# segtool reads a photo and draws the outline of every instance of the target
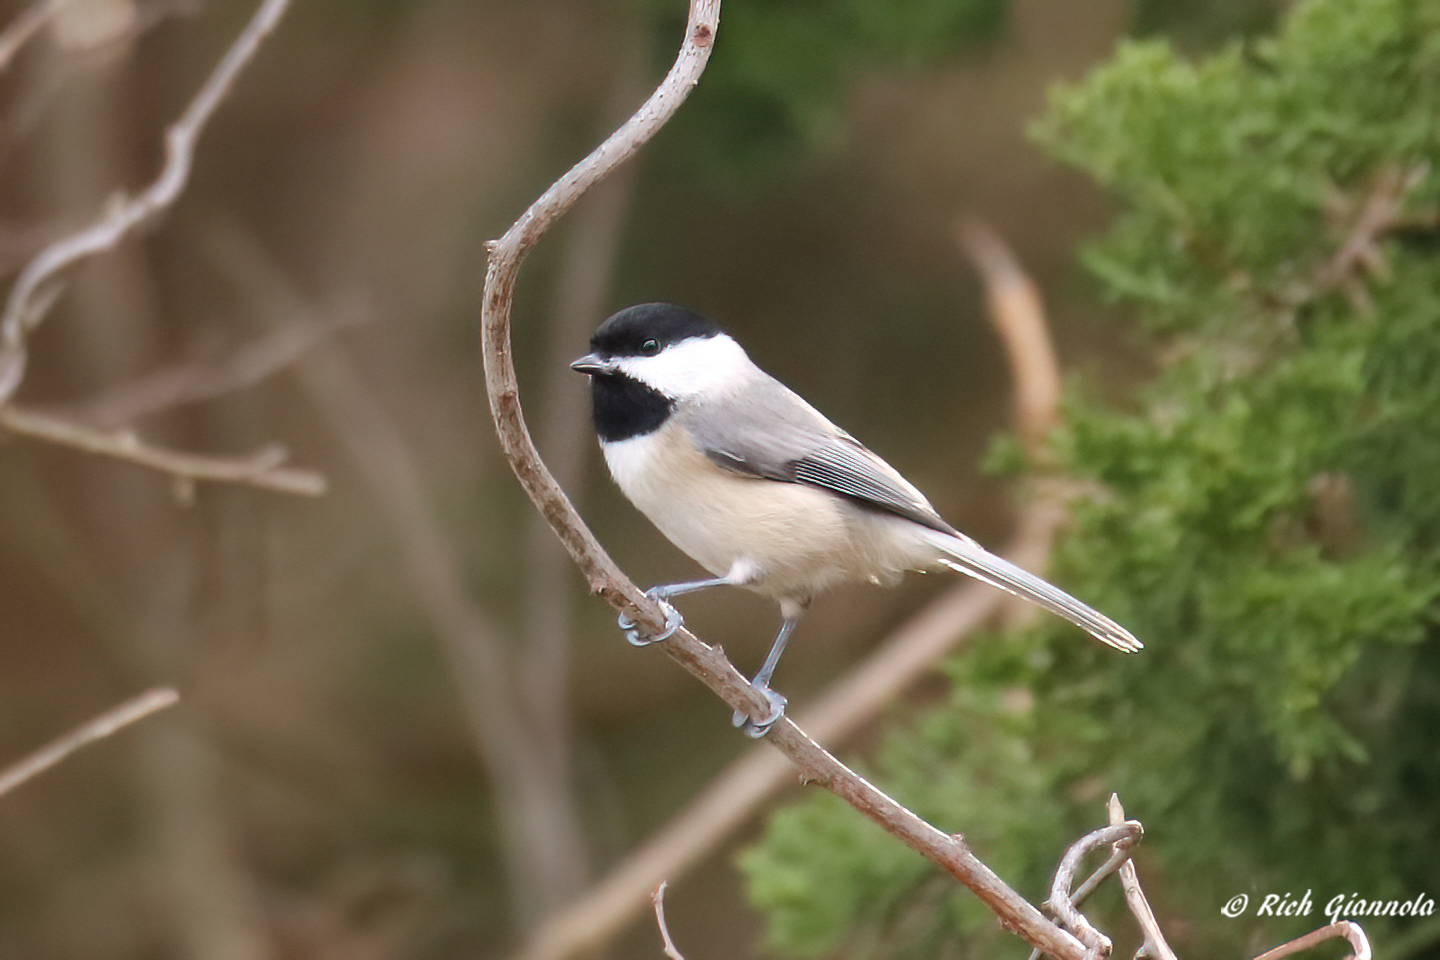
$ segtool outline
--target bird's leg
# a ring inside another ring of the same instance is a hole
[[[617,623],[631,645],[642,646],[668,639],[683,625],[683,616],[667,601],[672,597],[722,586],[741,586],[753,582],[758,575],[754,566],[745,561],[737,561],[725,576],[658,586],[646,591],[646,595],[658,603],[666,615],[666,628],[659,636],[648,636],[639,632],[636,623],[622,614]]]
[[[732,715],[732,725],[741,728],[752,738],[762,738],[783,715],[787,702],[786,698],[770,688],[769,684],[790,637],[804,612],[804,606],[784,604],[781,608],[786,617],[763,665],[752,681],[751,686],[769,701],[770,709],[764,717],[756,719],[740,709]]]
[[[656,602],[665,614],[666,628],[660,635],[651,636],[641,633],[635,621],[622,614],[616,622],[631,645],[642,646],[668,639],[683,625],[683,618],[679,613],[668,601],[669,597],[722,585],[728,582],[724,577],[704,580],[657,586],[646,591],[646,595]]]

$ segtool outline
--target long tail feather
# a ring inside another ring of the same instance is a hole
[[[936,531],[930,536],[933,543],[947,555],[941,561],[961,572],[1030,601],[1079,626],[1101,641],[1124,652],[1137,652],[1144,646],[1131,633],[1109,618],[1038,577],[986,550],[973,540]]]

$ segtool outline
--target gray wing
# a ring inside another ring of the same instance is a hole
[[[804,400],[773,379],[759,389],[748,390],[744,400],[732,397],[706,407],[702,416],[685,417],[687,427],[706,456],[722,468],[741,476],[808,485],[825,489],[870,508],[897,515],[942,532],[954,533],[919,491],[885,461],[830,422]]]

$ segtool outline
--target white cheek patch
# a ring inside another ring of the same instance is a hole
[[[618,366],[622,372],[670,397],[679,398],[709,393],[737,382],[754,370],[754,366],[738,343],[727,335],[722,334],[713,337],[688,339],[671,345],[654,357],[627,357],[620,360]]]

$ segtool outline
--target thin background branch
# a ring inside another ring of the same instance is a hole
[[[79,261],[116,246],[130,231],[173,204],[185,187],[193,164],[194,146],[209,119],[232,88],[234,81],[287,10],[289,0],[263,0],[257,11],[179,119],[165,133],[166,160],[154,182],[131,201],[113,205],[96,223],[45,248],[24,268],[12,288],[0,318],[0,404],[10,399],[23,377],[25,358],[25,336],[42,321],[54,297],[44,290],[62,271]]]
[[[314,347],[344,329],[372,321],[370,313],[357,309],[337,312],[326,320],[278,327],[216,359],[192,361],[168,366],[129,382],[105,389],[86,399],[70,403],[53,413],[103,429],[114,429],[157,414],[185,406],[211,401],[255,386],[266,379],[293,366]]]
[[[957,240],[984,280],[987,314],[1002,341],[1012,375],[1016,425],[1032,468],[1044,466],[1047,438],[1058,422],[1061,378],[1041,292],[1003,240],[986,223],[974,217],[963,218],[957,229]]]
[[[575,769],[571,663],[575,568],[543,518],[531,511],[523,536],[524,575],[521,602],[521,637],[514,664],[515,688],[526,720],[525,731],[548,786],[551,843],[527,858],[526,868],[534,874],[520,919],[527,934],[580,897],[592,880],[592,869]],[[537,443],[563,489],[581,489],[593,458],[587,382],[568,368],[577,343],[583,343],[604,308],[634,193],[635,165],[628,165],[600,184],[575,208],[564,236],[542,354],[546,380],[535,415]],[[639,30],[632,26],[627,39],[614,45],[622,51],[600,120],[607,131],[622,122],[648,91],[647,60]]]
[[[692,0],[685,38],[675,66],[641,110],[589,156],[552,185],[499,240],[491,243],[482,314],[482,336],[487,388],[500,443],[518,479],[572,555],[594,592],[644,626],[658,631],[662,620],[658,606],[647,600],[601,548],[537,455],[521,410],[510,339],[510,313],[519,265],[547,228],[589,188],[635,152],[670,117],[697,82],[714,42],[719,12],[719,0]],[[1003,924],[1063,960],[1081,960],[1084,946],[1029,904],[972,854],[961,839],[938,830],[856,775],[789,721],[780,722],[768,738],[797,764],[802,779],[826,787],[956,877],[1001,917]],[[734,707],[752,714],[765,708],[762,698],[721,654],[682,628],[662,649]]]
[[[571,841],[554,828],[551,791],[540,751],[535,750],[512,682],[505,631],[469,596],[461,551],[438,514],[404,427],[368,387],[362,372],[338,342],[313,352],[295,367],[296,380],[352,458],[381,516],[397,541],[399,559],[418,602],[438,641],[457,691],[470,734],[494,784],[497,830],[517,917],[525,916],[524,898],[540,897],[530,860],[544,862],[571,851]],[[258,317],[288,317],[290,323],[323,324],[288,281],[280,268],[251,237],[236,230],[217,229],[210,242],[218,266],[253,303]]]
[[[171,475],[179,482],[212,481],[244,484],[279,492],[315,496],[323,494],[328,489],[324,476],[314,471],[283,466],[289,453],[280,445],[268,445],[246,457],[214,457],[160,448],[144,444],[132,430],[99,431],[45,414],[8,405],[0,408],[0,425],[17,434],[120,460]]]
[[[106,737],[154,713],[178,702],[179,694],[172,688],[154,688],[115,707],[96,717],[0,772],[0,796],[57,764],[82,747]]]
[[[152,184],[131,200],[113,202],[97,222],[46,247],[27,264],[13,285],[0,318],[0,426],[18,434],[125,461],[173,475],[186,493],[197,480],[235,482],[283,492],[317,496],[326,490],[324,477],[312,471],[282,467],[287,455],[283,447],[272,444],[247,457],[214,457],[168,450],[144,444],[132,430],[103,431],[38,412],[19,409],[8,403],[23,379],[27,360],[26,337],[44,319],[60,292],[60,274],[79,261],[116,247],[128,233],[171,206],[184,190],[192,167],[195,145],[207,122],[233,87],[234,81],[284,14],[290,0],[264,0],[179,119],[165,133],[166,160]],[[33,7],[12,30],[23,35],[28,16],[43,19],[55,6]]]

